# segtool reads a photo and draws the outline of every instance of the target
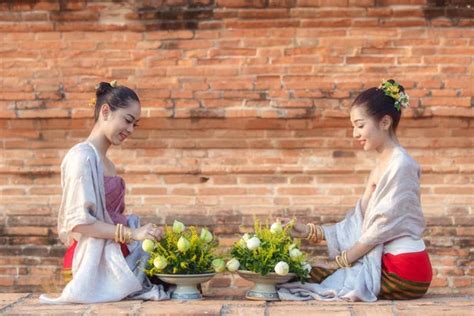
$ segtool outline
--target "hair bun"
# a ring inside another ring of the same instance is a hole
[[[96,94],[97,98],[98,98],[106,94],[114,88],[109,84],[111,83],[105,82],[100,82],[96,87]]]

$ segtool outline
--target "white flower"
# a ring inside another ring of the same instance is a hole
[[[159,270],[163,270],[168,264],[167,259],[165,257],[161,256],[157,256],[154,260],[153,263],[155,267]]]
[[[312,268],[311,264],[307,263],[308,262],[303,262],[302,265],[303,269],[304,269],[309,273],[311,272]]]
[[[182,232],[183,230],[184,232],[185,226],[183,223],[176,220],[175,220],[173,224],[173,228],[172,226],[173,232],[178,234]]]
[[[259,238],[255,237],[253,237],[248,240],[247,240],[246,244],[248,249],[251,250],[257,249],[260,245],[261,242],[260,242]]]
[[[247,233],[245,233],[240,239],[238,242],[238,245],[243,248],[246,247],[246,242],[250,239],[250,235]]]
[[[276,221],[278,222],[273,223],[270,228],[271,233],[275,234],[280,233],[281,233],[283,229],[282,230],[282,225],[280,221]]]
[[[302,253],[298,248],[294,248],[289,251],[289,253],[290,257],[294,259],[299,257],[303,254]]]
[[[228,271],[233,272],[237,271],[238,270],[240,266],[240,262],[235,258],[233,258],[227,262],[226,266]]]
[[[181,236],[178,241],[177,246],[178,250],[182,252],[186,252],[190,247],[190,243],[189,242],[185,237]]]
[[[221,259],[217,258],[219,259],[214,259],[212,262],[212,267],[213,267],[215,271],[219,273],[224,271],[225,269],[225,263],[223,259]]]
[[[213,236],[206,228],[202,228],[201,231],[200,238],[208,243],[212,241],[213,237]]]
[[[144,239],[142,243],[142,248],[144,251],[149,253],[153,251],[155,246],[154,241],[149,239]]]
[[[287,275],[289,271],[289,266],[286,262],[282,261],[281,261],[276,264],[274,269],[277,274],[283,276]]]

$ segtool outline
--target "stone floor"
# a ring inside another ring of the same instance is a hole
[[[271,303],[233,299],[222,299],[210,298],[200,301],[164,301],[160,302],[126,301],[111,303],[97,304],[43,305],[38,303],[38,294],[0,293],[0,314],[5,315],[123,315],[247,315],[255,316],[268,315],[302,316],[307,315],[345,315],[349,316],[370,315],[384,316],[389,315],[421,315],[426,316],[449,315],[474,315],[474,296],[428,296],[421,299],[409,301],[391,301],[383,300],[373,303],[322,302],[317,301],[301,302],[271,302]]]

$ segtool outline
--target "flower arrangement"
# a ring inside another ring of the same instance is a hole
[[[392,80],[387,80],[386,82],[384,79],[378,89],[382,89],[385,95],[390,97],[394,99],[395,101],[394,105],[397,110],[401,112],[401,107],[405,108],[408,107],[409,103],[409,97],[405,92],[401,91],[400,92],[400,87],[398,83]]]
[[[312,266],[306,262],[306,254],[299,249],[300,240],[293,240],[288,231],[290,230],[294,222],[293,221],[283,227],[279,220],[270,226],[266,225],[261,225],[258,220],[255,220],[254,226],[255,234],[244,234],[233,246],[231,250],[232,259],[228,261],[226,267],[231,272],[239,270],[246,270],[258,273],[264,276],[271,272],[275,273],[282,276],[293,272],[300,281],[307,279]]]
[[[198,229],[193,226],[186,228],[184,224],[175,220],[172,227],[165,226],[163,238],[159,241],[149,240],[145,240],[142,244],[143,250],[150,254],[146,267],[145,272],[150,276],[157,274],[200,274],[214,272],[216,263],[220,260],[224,263],[222,259],[217,258],[215,252],[218,246],[218,242],[209,230],[203,227],[198,234]]]

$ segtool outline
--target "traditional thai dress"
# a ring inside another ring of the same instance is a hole
[[[61,165],[62,200],[58,215],[58,228],[59,238],[68,248],[65,265],[71,267],[72,279],[65,287],[59,297],[51,298],[44,294],[40,296],[40,302],[52,304],[73,303],[94,303],[116,301],[128,298],[154,300],[169,299],[169,294],[165,292],[161,285],[152,285],[142,270],[149,256],[142,250],[140,242],[132,242],[127,245],[121,245],[112,240],[90,237],[72,231],[77,225],[92,224],[98,220],[109,224],[122,223],[132,228],[138,228],[140,225],[138,216],[131,215],[126,217],[123,214],[123,195],[125,191],[125,186],[121,177],[104,177],[102,163],[97,151],[91,143],[85,142],[76,145],[67,153]]]
[[[105,195],[106,205],[106,209],[114,224],[122,224],[127,227],[127,218],[123,213],[125,209],[125,183],[120,176],[104,176]],[[74,240],[70,247],[66,251],[63,262],[63,277],[65,282],[69,282],[72,278],[72,265],[75,249],[78,241]],[[130,252],[126,244],[120,244],[122,253],[124,257],[128,256]]]
[[[349,249],[358,241],[363,244],[375,246],[349,268],[333,270],[313,268],[310,275],[313,282],[303,284],[296,282],[283,285],[279,290],[280,298],[291,300],[319,299],[324,300],[374,301],[379,298],[396,299],[409,299],[421,297],[428,290],[432,277],[432,269],[422,236],[425,226],[420,199],[420,168],[402,147],[395,147],[387,167],[369,201],[364,214],[361,209],[359,201],[354,209],[349,212],[345,219],[334,225],[323,225],[330,259],[333,259],[343,251]]]

